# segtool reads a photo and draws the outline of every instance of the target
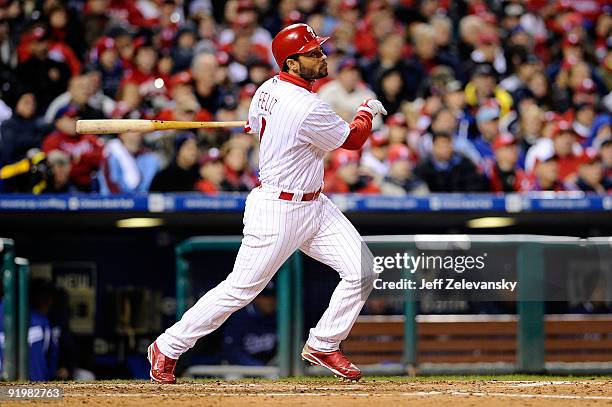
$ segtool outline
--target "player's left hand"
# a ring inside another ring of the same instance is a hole
[[[378,114],[388,115],[386,110],[380,101],[375,99],[370,98],[365,100],[358,108],[358,111],[365,111],[369,113],[374,117]]]

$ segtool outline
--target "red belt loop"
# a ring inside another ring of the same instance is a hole
[[[319,191],[303,194],[301,201],[311,201],[315,199],[317,199],[321,192],[321,189],[317,190]],[[279,199],[284,200],[290,201],[293,200],[294,193],[282,191],[279,195]]]

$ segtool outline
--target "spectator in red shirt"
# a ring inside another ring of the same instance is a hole
[[[360,174],[359,165],[359,153],[351,150],[338,149],[332,153],[331,162],[331,168],[333,172],[326,181],[324,187],[324,192],[329,193],[352,193],[375,194],[380,193],[380,189],[372,179],[368,176]]]
[[[574,146],[576,142],[576,135],[569,122],[565,121],[560,121],[553,129],[552,134],[554,154],[558,159],[558,175],[559,179],[565,182],[575,179],[577,168],[580,161],[580,156],[576,155],[574,151]]]
[[[557,157],[554,156],[550,158],[542,161],[537,161],[533,172],[522,186],[522,190],[526,192],[531,191],[565,191],[566,189],[563,183],[559,179],[559,166]]]
[[[230,139],[221,149],[224,165],[225,178],[221,185],[223,191],[242,192],[249,191],[258,185],[257,177],[249,167],[248,156],[248,151],[238,140]]]
[[[200,172],[201,180],[198,181],[195,186],[196,190],[206,194],[215,194],[221,191],[224,178],[224,165],[219,150],[215,148],[210,148],[207,153],[203,155],[200,165]]]
[[[519,155],[517,141],[512,134],[504,133],[497,136],[492,145],[495,157],[495,161],[491,167],[487,171],[489,182],[490,191],[495,192],[513,192],[520,191],[526,180],[526,174],[517,166]]]
[[[42,148],[45,153],[55,150],[63,151],[71,157],[71,166],[70,176],[71,180],[79,190],[87,192],[92,191],[92,180],[101,163],[103,146],[101,141],[95,135],[85,134],[78,134],[75,129],[76,121],[79,117],[79,112],[76,107],[70,105],[59,110],[56,116],[55,125],[56,130],[46,137],[43,142]]]

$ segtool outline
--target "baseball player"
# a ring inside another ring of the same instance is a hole
[[[331,267],[339,273],[341,280],[332,295],[329,306],[315,327],[311,329],[301,357],[312,364],[323,366],[338,376],[350,380],[359,380],[361,372],[339,349],[340,342],[346,338],[372,288],[373,277],[371,253],[354,227],[333,203],[322,192],[325,154],[339,148],[359,150],[370,135],[373,116],[387,113],[379,100],[367,99],[359,106],[357,115],[349,125],[312,91],[313,81],[327,76],[326,56],[320,47],[329,37],[319,37],[307,24],[295,24],[284,28],[272,41],[272,52],[282,72],[261,85],[255,94],[250,106],[246,131],[258,136],[260,141],[260,186],[248,194],[244,216],[244,236],[232,271],[223,282],[208,292],[171,327],[148,347],[148,358],[151,363],[150,378],[156,383],[175,383],[174,367],[180,355],[192,347],[198,339],[214,331],[233,313],[251,302],[269,282],[280,267],[297,249]]]

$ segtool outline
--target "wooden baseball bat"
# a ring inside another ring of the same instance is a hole
[[[174,121],[152,120],[130,119],[101,119],[99,120],[78,120],[76,124],[76,132],[80,134],[111,134],[131,132],[149,132],[159,130],[170,130],[189,129],[210,128],[239,127],[244,127],[246,123],[242,121],[213,122],[197,121]]]

